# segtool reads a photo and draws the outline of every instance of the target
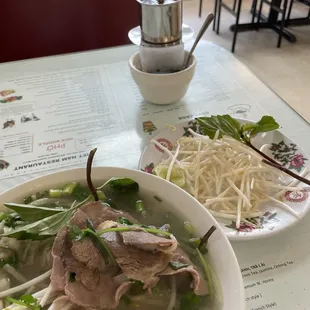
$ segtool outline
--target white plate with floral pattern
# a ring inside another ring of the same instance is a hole
[[[309,197],[310,187],[302,183],[298,184],[303,190],[293,192],[287,190],[282,197],[283,201],[298,213],[299,218],[269,202],[261,207],[263,214],[262,216],[254,219],[255,223],[253,226],[247,223],[242,223],[239,229],[236,228],[236,222],[230,220],[216,219],[230,240],[234,240],[255,239],[275,234],[297,223],[309,211],[310,205],[310,199]],[[253,145],[259,149],[264,145],[263,151],[267,155],[276,160],[294,173],[299,173],[306,168],[310,168],[310,164],[309,157],[290,139],[277,130],[258,135],[252,141]],[[199,127],[195,121],[186,121],[178,124],[173,129],[173,126],[164,128],[153,138],[170,150],[172,150],[177,140],[183,136],[190,136],[189,127],[197,133],[201,133]],[[166,156],[160,148],[151,142],[145,149],[140,159],[139,168],[148,173],[152,173],[154,167],[162,161]]]

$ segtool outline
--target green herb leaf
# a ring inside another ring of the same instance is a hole
[[[45,198],[43,197],[48,197],[48,192],[44,191],[45,192],[37,192],[37,193],[30,196],[24,197],[23,200],[24,204],[29,204],[34,201],[40,199]]]
[[[88,188],[87,187],[83,187],[79,184],[77,184],[74,190],[73,195],[76,200],[80,202],[86,199],[90,194],[90,192]]]
[[[112,178],[108,183],[112,189],[113,189],[124,192],[129,191],[136,191],[136,193],[139,189],[139,187],[138,183],[133,180],[129,178]]]
[[[16,224],[16,222],[21,221],[20,216],[16,213],[0,213],[0,222],[4,221],[4,224],[5,226],[15,228]]]
[[[32,222],[34,222],[50,216],[64,211],[67,209],[57,208],[51,208],[35,206],[23,204],[9,203],[5,203],[4,206],[14,211],[19,214],[20,218],[25,221]]]
[[[91,239],[94,245],[99,251],[101,255],[105,261],[106,264],[112,263],[112,264],[116,265],[116,262],[112,253],[105,241],[98,235],[93,231],[88,228],[83,230],[83,233]]]
[[[260,121],[259,121],[255,124],[244,124],[246,125],[242,126],[242,130],[243,132],[247,132],[247,135],[249,135],[249,137],[253,137],[257,134],[262,132],[266,132],[275,130],[279,128],[280,127],[279,125],[272,116],[263,116]]]
[[[78,226],[72,225],[67,225],[68,230],[70,239],[74,241],[81,241],[84,237],[89,237],[96,248],[98,249],[106,264],[108,264],[111,262],[114,264],[116,264],[114,257],[108,246],[104,240],[98,235],[97,235],[95,230],[93,230],[93,227],[91,221],[86,224],[87,225],[91,224],[92,228],[88,228],[81,230]]]
[[[17,258],[13,250],[4,247],[0,247],[0,250],[2,258],[0,260],[0,267],[1,269],[4,265],[8,264],[14,267],[18,266],[17,265]]]
[[[29,239],[34,240],[39,240],[47,236],[56,235],[61,228],[68,222],[74,213],[75,209],[69,209],[71,210],[63,211],[53,215],[32,223],[22,226],[10,231],[1,235],[4,236],[14,238],[21,240]]]
[[[68,278],[68,282],[71,283],[75,282],[76,278],[76,273],[72,272],[69,272]]]
[[[120,217],[118,220],[119,223],[131,226],[132,225],[134,224],[128,219],[124,217]]]
[[[180,310],[196,310],[200,309],[201,301],[202,301],[202,297],[198,296],[192,291],[188,291],[181,297],[180,308]]]
[[[129,296],[126,294],[122,296],[121,299],[127,307],[128,306],[131,304],[131,300]]]
[[[175,261],[171,261],[170,260],[169,265],[173,270],[178,270],[182,268],[185,268],[189,266],[189,264],[187,264]]]
[[[33,200],[31,196],[26,196],[28,197],[24,197],[23,200],[24,204],[31,204],[29,203],[33,202]]]
[[[213,139],[218,129],[220,134],[219,137],[220,138],[224,135],[230,136],[239,141],[241,141],[241,125],[239,121],[233,118],[229,115],[218,115],[216,116],[196,118],[196,120],[200,127],[203,134],[208,136],[212,139]]]
[[[87,202],[91,198],[89,197],[72,208],[50,216],[32,223],[24,225],[13,230],[7,232],[1,235],[6,237],[15,238],[19,240],[31,239],[32,240],[40,240],[48,236],[52,236],[57,234],[60,229],[68,223],[75,211]]]
[[[24,295],[19,298],[20,299],[15,299],[10,297],[6,297],[6,300],[11,303],[19,305],[26,307],[31,310],[41,310],[42,308],[39,303],[38,300],[31,295]]]
[[[74,241],[78,241],[82,240],[85,236],[85,234],[83,232],[78,226],[69,224],[68,223],[67,227],[69,235],[69,238]]]
[[[88,218],[86,221],[86,227],[93,231],[94,232],[96,232],[96,230],[94,226],[92,221]]]

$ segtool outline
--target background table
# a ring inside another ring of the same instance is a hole
[[[273,115],[282,126],[281,130],[299,144],[310,155],[310,143],[307,137],[309,133],[309,125],[230,53],[208,42],[201,42],[196,52],[198,63],[195,77],[185,98],[179,104],[168,106],[156,106],[143,102],[130,76],[127,62],[130,56],[137,51],[137,47],[131,46],[17,62],[0,65],[0,89],[13,85],[22,88],[33,108],[32,112],[51,116],[46,121],[33,122],[29,128],[33,138],[32,142],[34,146],[41,143],[45,137],[56,138],[60,131],[53,134],[53,122],[62,117],[70,122],[73,110],[59,116],[53,107],[59,106],[60,100],[64,100],[65,94],[74,91],[81,96],[91,88],[94,97],[97,90],[101,97],[91,105],[89,112],[84,113],[84,118],[96,108],[95,115],[105,117],[105,126],[96,127],[96,139],[92,139],[92,126],[79,132],[73,130],[68,132],[86,154],[91,147],[99,146],[94,165],[107,165],[137,168],[140,155],[150,137],[149,132],[143,129],[143,122],[151,122],[157,130],[168,123],[172,124],[197,115],[220,114],[229,113],[233,116],[257,120],[264,114]],[[240,242],[233,245],[242,268],[261,268],[254,265],[262,263],[266,266],[282,266],[247,275],[243,271],[249,310],[266,309],[266,304],[271,308],[284,310],[310,309],[310,298],[307,291],[310,286],[310,280],[302,278],[310,269],[305,262],[310,262],[309,251],[302,244],[303,240],[308,240],[308,224],[310,220],[309,215],[299,226],[274,238],[249,242]],[[48,173],[44,168],[29,169],[28,173],[9,178],[5,178],[0,181],[0,192],[34,177]],[[49,173],[69,167],[84,166],[86,159],[85,157],[67,163],[67,167],[61,165],[50,168]],[[11,156],[12,160],[21,161],[27,156],[37,157],[36,148],[25,155]],[[55,86],[53,94],[51,81],[61,87],[62,97],[58,94]],[[1,106],[0,117],[7,118],[10,113]],[[7,131],[1,130],[0,139],[7,139]],[[48,131],[44,126],[49,123]],[[36,85],[41,90],[36,92]],[[14,168],[10,173],[14,175]],[[89,104],[86,99],[85,105]],[[62,129],[61,134],[66,131]]]

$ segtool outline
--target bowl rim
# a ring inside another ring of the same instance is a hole
[[[131,56],[128,62],[131,69],[139,74],[152,77],[156,76],[157,77],[173,77],[182,74],[187,73],[187,72],[192,70],[196,65],[197,61],[195,56],[193,53],[191,57],[192,58],[192,62],[190,66],[187,67],[187,68],[177,72],[169,73],[152,73],[144,72],[136,68],[133,64],[134,59],[136,59],[136,57],[140,57],[140,53],[139,51],[137,52]],[[185,51],[186,54],[190,53],[187,51]]]
[[[212,220],[212,224],[216,226],[218,231],[221,235],[223,244],[231,255],[231,263],[234,267],[236,274],[234,280],[239,294],[236,300],[241,307],[240,310],[245,310],[245,293],[242,275],[236,255],[231,244],[219,225],[212,215],[193,197],[188,193],[183,190],[176,185],[157,176],[149,174],[139,170],[119,167],[107,166],[97,166],[92,168],[92,172],[95,173],[104,172],[100,174],[104,180],[105,176],[104,173],[105,171],[108,178],[109,173],[120,177],[124,174],[135,174],[138,176],[157,182],[161,182],[165,183],[165,188],[170,188],[182,195],[187,197],[195,206],[195,208],[199,208],[204,214]],[[85,168],[72,168],[46,174],[30,179],[15,186],[1,193],[0,194],[0,205],[6,198],[4,197],[12,195],[12,192],[19,190],[18,196],[23,195],[31,189],[35,190],[34,186],[38,185],[38,187],[45,183],[47,179],[52,178],[59,180],[59,184],[66,182],[66,176],[70,171],[70,174],[85,174]]]

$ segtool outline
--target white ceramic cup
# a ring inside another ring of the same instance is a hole
[[[189,85],[194,75],[195,71],[196,63],[196,59],[194,55],[191,58],[189,67],[184,70],[173,73],[147,73],[142,71],[141,68],[140,53],[138,52],[132,56],[129,60],[129,64],[132,76],[134,80],[137,85],[142,96],[145,100],[151,103],[158,104],[168,104],[175,103],[182,99],[185,95],[187,91]],[[189,54],[186,52],[186,56]]]

